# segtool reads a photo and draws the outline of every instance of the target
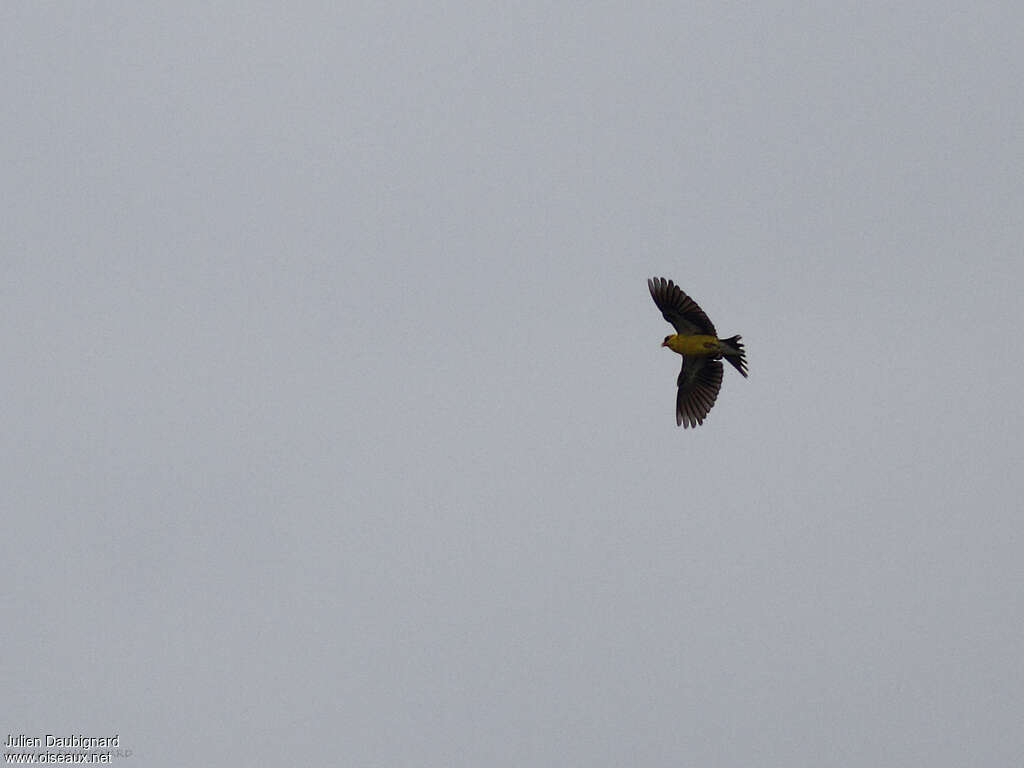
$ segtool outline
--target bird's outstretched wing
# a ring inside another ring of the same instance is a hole
[[[702,423],[715,402],[721,386],[723,375],[723,367],[721,361],[699,356],[684,356],[681,370],[677,382],[678,387],[676,405],[677,426],[694,427]]]
[[[714,326],[698,305],[670,280],[663,278],[648,279],[649,290],[655,303],[661,311],[665,319],[672,324],[678,334],[684,335],[703,334],[717,336]]]

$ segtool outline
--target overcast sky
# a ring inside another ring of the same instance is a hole
[[[1014,2],[381,3],[4,3],[0,8],[2,223],[0,230],[0,505],[4,535],[0,734],[118,735],[133,765],[552,766],[1012,766],[1024,757],[1024,558],[1020,317],[1024,248],[1024,6]],[[722,335],[743,334],[751,378],[727,368],[719,400],[702,427],[683,431],[673,420],[678,356],[658,345],[669,329],[650,299],[646,278],[671,277],[702,305]]]

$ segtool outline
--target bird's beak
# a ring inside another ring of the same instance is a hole
[[[663,341],[660,345],[662,347],[663,347],[667,346],[667,342]]]

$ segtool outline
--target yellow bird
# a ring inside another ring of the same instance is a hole
[[[648,279],[649,290],[655,303],[665,318],[676,330],[676,334],[666,336],[661,344],[682,356],[682,366],[677,382],[676,416],[677,426],[694,427],[701,424],[714,404],[721,386],[723,374],[722,357],[731,363],[743,376],[747,378],[747,363],[740,335],[720,340],[711,321],[695,302],[670,280],[663,278]]]

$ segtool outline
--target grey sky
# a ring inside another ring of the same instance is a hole
[[[1024,754],[1024,603],[1020,292],[1024,270],[1024,10],[1018,3],[341,3],[267,4],[5,3],[0,10],[3,121],[0,248],[3,568],[0,734],[119,734],[135,765],[568,766],[1017,766]],[[698,430],[674,426],[675,355],[657,345],[669,330],[646,292],[650,275],[672,277],[703,306],[723,335],[744,335],[751,378],[727,370],[718,403]]]

